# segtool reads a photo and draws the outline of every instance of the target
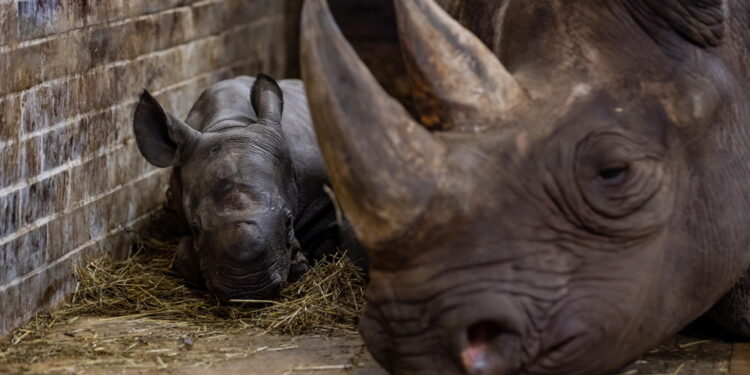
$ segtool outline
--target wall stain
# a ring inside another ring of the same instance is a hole
[[[45,25],[51,25],[57,21],[63,7],[62,0],[23,0],[18,2],[18,16],[19,32],[21,37],[31,37],[36,35],[40,29],[43,29]]]

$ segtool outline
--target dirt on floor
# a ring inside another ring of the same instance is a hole
[[[215,374],[219,375],[248,374],[271,375],[294,374],[327,375],[336,374],[385,375],[366,350],[360,338],[354,334],[330,337],[318,335],[296,336],[267,335],[255,330],[232,334],[207,330],[179,321],[157,320],[133,318],[107,318],[87,317],[56,325],[41,337],[27,338],[18,344],[0,347],[0,374]],[[648,374],[683,375],[747,374],[750,352],[749,344],[734,344],[713,339],[679,336],[655,349],[616,374],[627,375]]]
[[[250,332],[235,334],[205,331],[177,322],[124,318],[81,318],[69,324],[57,325],[43,337],[27,339],[16,345],[10,345],[0,351],[0,374],[219,374],[223,375],[242,374],[339,374],[386,375],[367,353],[360,339],[355,335],[328,337],[318,335],[300,336],[279,336]]]

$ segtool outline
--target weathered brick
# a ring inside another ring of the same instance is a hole
[[[20,134],[20,129],[17,125],[20,117],[20,105],[19,96],[15,95],[10,95],[0,99],[0,142],[4,141],[8,141],[12,139],[17,139]]]
[[[101,194],[111,190],[120,185],[124,184],[153,169],[138,152],[134,142],[127,147],[120,149],[112,153],[100,156],[72,170],[73,180],[80,179],[86,179],[87,183],[79,189],[72,192],[71,198],[74,204],[78,204],[86,200],[91,199]]]
[[[27,178],[39,175],[42,169],[43,156],[42,142],[43,144],[43,136],[32,138],[20,144],[20,147],[23,151],[22,165],[24,166],[21,175],[22,178]]]
[[[185,35],[180,33],[185,27],[188,17],[182,11],[164,13],[150,18],[142,19],[112,27],[76,30],[59,38],[55,38],[8,52],[0,62],[3,74],[0,78],[0,95],[30,87],[41,82],[84,71],[101,64],[132,57],[163,48],[173,43],[181,43],[185,41]],[[52,57],[40,63],[27,63],[31,61],[38,61],[41,55]],[[166,31],[162,31],[165,24],[170,26]],[[183,26],[177,26],[181,21]],[[170,41],[170,36],[176,38]],[[70,51],[77,51],[73,55]]]
[[[0,238],[11,234],[16,231],[20,224],[19,203],[19,192],[14,192],[0,197]]]
[[[15,249],[17,243],[13,241],[0,245],[0,285],[4,285],[9,281],[15,279],[18,275],[17,269],[20,268],[21,261],[18,258]]]
[[[178,6],[186,5],[198,0],[161,0],[157,1],[149,0],[108,1],[102,0],[63,1],[56,0],[21,0],[17,12],[15,7],[11,7],[12,3],[8,4],[8,13],[16,18],[22,12],[27,24],[22,27],[23,31],[21,36],[13,35],[6,40],[6,42],[32,39],[60,33],[87,26],[95,26],[104,23],[123,19],[172,9]],[[45,19],[54,19],[54,22],[44,22]],[[41,13],[38,17],[35,13]]]
[[[80,246],[90,239],[88,233],[85,221],[85,214],[84,209],[80,208],[59,217],[48,224],[48,251],[47,258],[51,261],[58,259],[66,254],[70,251]]]
[[[0,329],[5,333],[9,332],[21,322],[32,317],[35,313],[48,310],[63,300],[75,287],[75,280],[72,272],[75,264],[79,264],[83,260],[89,260],[106,253],[122,252],[121,248],[130,242],[130,238],[128,234],[121,231],[104,238],[100,243],[88,245],[73,256],[57,263],[46,269],[39,269],[38,273],[26,277],[16,284],[5,286],[0,286],[0,305],[4,306],[0,316]]]
[[[98,238],[104,235],[109,231],[110,223],[108,219],[108,212],[111,207],[104,204],[107,200],[103,200],[102,202],[87,205],[83,208],[89,236],[92,240]]]
[[[42,155],[41,152],[41,138],[34,138],[21,143],[13,143],[0,148],[0,189],[17,184],[22,180],[26,178],[35,176],[40,172]]]
[[[270,0],[255,1],[237,0],[230,0],[222,2],[209,2],[195,5],[192,10],[194,26],[198,35],[209,35],[225,30],[228,25],[235,25],[252,23],[270,15],[275,14],[279,12],[279,5],[283,6],[283,2]]]
[[[222,69],[204,76],[200,79],[191,81],[187,83],[166,91],[156,96],[162,106],[169,112],[182,119],[186,118],[188,113],[195,101],[205,89],[207,87],[216,82],[233,77],[230,69]]]
[[[169,176],[166,170],[162,173],[153,175],[134,184],[126,186],[112,194],[110,205],[108,210],[109,220],[112,226],[129,222],[153,209],[163,204]]]
[[[108,167],[107,162],[110,155],[103,155],[103,156],[93,159],[71,170],[71,181],[85,181],[87,182],[76,188],[71,190],[71,198],[72,204],[78,204],[98,193],[107,190],[109,187],[112,173]]]
[[[169,175],[165,172],[156,174],[130,185],[123,187],[80,208],[76,209],[49,223],[49,252],[48,259],[56,259],[64,255],[69,251],[123,224],[127,223],[161,205],[164,201],[164,195]]]
[[[46,272],[39,272],[41,273],[34,274],[27,278],[21,283],[18,286],[20,294],[20,306],[40,306],[38,302],[41,298],[41,291],[43,287],[42,283],[45,280]],[[25,311],[19,313],[22,319],[27,319],[32,317],[32,313]]]
[[[8,333],[18,325],[22,320],[20,313],[24,307],[20,303],[20,290],[16,287],[10,287],[12,288],[0,289],[0,304],[5,307],[3,312],[0,316],[0,329],[3,329],[2,333]]]
[[[62,301],[65,295],[71,292],[75,284],[75,280],[72,274],[74,258],[63,261],[26,278],[19,283],[8,288],[9,299],[15,302],[4,306],[3,316],[14,324],[30,318],[39,311],[45,311]]]
[[[155,89],[163,88],[211,71],[246,58],[248,54],[260,57],[265,54],[263,50],[249,50],[244,46],[238,46],[236,41],[246,34],[259,33],[268,26],[262,25],[249,25],[232,32],[209,38],[168,50],[163,53],[104,69],[95,69],[83,75],[56,81],[37,87],[26,92],[22,99],[24,111],[22,120],[25,132],[38,131],[79,114],[98,111],[125,100],[134,100],[144,87]]]
[[[18,21],[15,2],[4,2],[0,3],[0,46],[8,44],[17,40]]]
[[[0,188],[9,186],[18,182],[23,175],[22,165],[23,157],[23,153],[21,149],[21,145],[18,143],[13,143],[0,148]]]
[[[29,133],[48,127],[56,123],[64,120],[72,115],[71,111],[69,108],[75,101],[69,99],[77,97],[70,94],[69,81],[65,81],[42,85],[36,89],[25,92],[21,100],[24,111],[24,115],[22,119],[23,131]]]
[[[19,34],[22,39],[27,39],[40,36],[39,30],[50,29],[58,25],[65,27],[60,16],[64,9],[62,0],[19,0],[17,4],[17,14],[19,21]]]
[[[62,212],[66,207],[70,180],[69,177],[69,172],[66,171],[52,176],[20,190],[20,206],[19,208],[22,219],[21,224],[25,226],[45,217],[57,212]]]
[[[3,74],[0,78],[0,95],[27,88],[44,81],[85,71],[98,65],[132,58],[143,54],[166,49],[173,46],[210,35],[212,29],[208,27],[192,27],[195,19],[203,22],[203,18],[195,18],[191,8],[179,8],[174,11],[165,12],[108,27],[100,27],[77,30],[63,36],[11,51],[0,61]],[[247,18],[252,21],[255,17],[235,17],[244,14],[243,9],[250,15],[264,9],[276,9],[269,5],[256,7],[254,2],[225,1],[220,3],[230,7],[232,3],[241,5],[226,9],[229,22],[223,24],[223,30],[246,23]],[[28,61],[32,61],[40,56],[53,56],[54,58],[39,64],[24,64]],[[66,52],[77,51],[75,55]],[[245,8],[244,3],[252,5]]]
[[[48,171],[80,157],[86,142],[87,134],[80,131],[79,127],[69,126],[70,127],[59,128],[44,135],[43,138],[43,170]]]
[[[15,279],[23,276],[45,265],[47,261],[46,257],[47,253],[47,227],[43,226],[25,234],[16,240],[0,246],[0,279],[0,286]]]
[[[132,125],[136,102],[127,104],[121,105],[82,120],[79,125],[79,131],[87,134],[86,141],[83,151],[83,155],[88,156],[95,154],[101,151],[105,148],[110,148],[114,146],[123,146],[127,144],[132,136]]]

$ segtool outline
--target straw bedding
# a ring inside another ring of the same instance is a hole
[[[23,349],[24,340],[38,342],[54,327],[72,322],[81,317],[112,317],[157,320],[190,328],[202,336],[234,334],[246,332],[295,335],[308,334],[340,335],[354,332],[357,318],[363,306],[363,279],[361,273],[346,257],[340,256],[319,262],[300,280],[283,288],[279,301],[245,301],[230,305],[220,305],[209,293],[188,288],[179,277],[170,270],[176,246],[175,240],[139,239],[134,248],[134,254],[125,261],[117,262],[101,259],[76,267],[77,286],[69,301],[53,312],[37,316],[25,326],[15,331],[8,343],[0,344],[0,364],[4,362],[22,361],[30,354],[26,352],[40,346]],[[86,348],[66,347],[65,351],[71,356],[79,349],[86,352]]]

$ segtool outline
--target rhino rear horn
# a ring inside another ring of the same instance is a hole
[[[407,111],[384,91],[338,29],[325,0],[307,0],[303,12],[301,50],[303,76],[318,139],[336,194],[360,241],[368,248],[377,247],[403,234],[423,211],[440,182],[440,170],[446,151],[446,146],[410,117]]]
[[[501,121],[510,108],[522,101],[525,95],[518,83],[497,58],[495,54],[484,45],[482,41],[452,18],[433,0],[395,0],[399,33],[404,53],[411,75],[416,81],[416,87],[426,91],[439,102],[443,113],[434,113],[444,124],[445,128],[466,128],[483,127]]]
[[[259,74],[256,78],[251,91],[252,106],[258,117],[259,122],[270,124],[280,124],[282,116],[283,106],[283,93],[276,80],[264,74]]]
[[[141,153],[151,164],[162,168],[174,165],[176,161],[176,155],[179,148],[199,138],[200,133],[185,123],[164,110],[158,102],[148,91],[144,90],[141,95],[134,114],[133,126],[136,142]]]

